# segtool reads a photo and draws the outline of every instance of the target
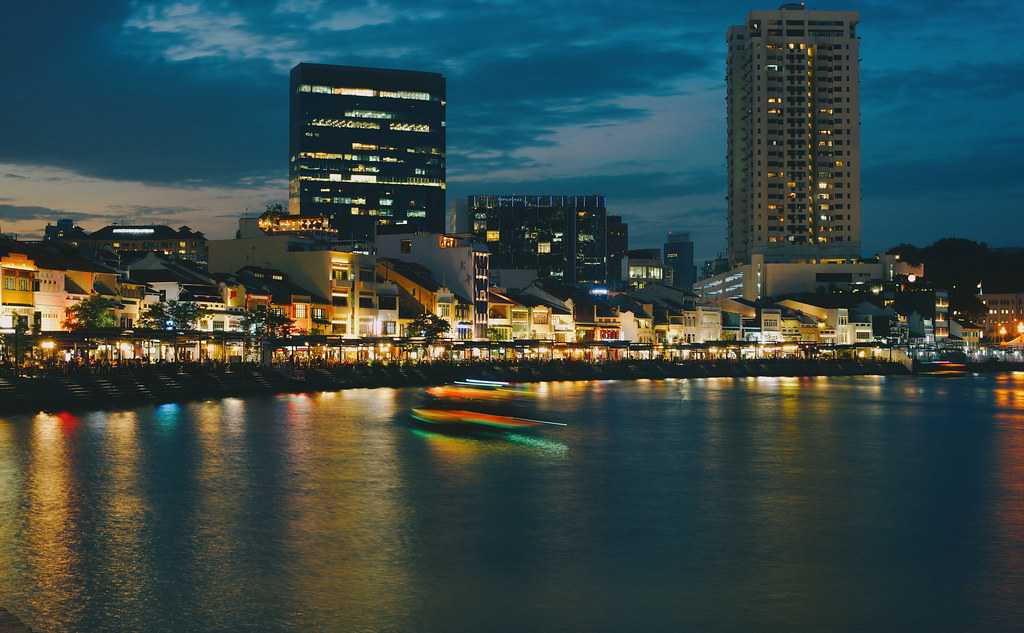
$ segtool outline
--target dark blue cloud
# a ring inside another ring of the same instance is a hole
[[[0,195],[33,175],[33,166],[60,167],[85,176],[188,188],[208,185],[246,190],[280,184],[287,166],[287,68],[299,60],[437,70],[449,78],[448,134],[451,195],[482,191],[602,192],[636,226],[637,247],[657,243],[663,230],[698,227],[700,256],[718,252],[724,232],[724,196],[724,109],[721,99],[703,97],[724,93],[724,32],[755,6],[747,2],[693,1],[430,2],[373,0],[339,3],[313,0],[148,2],[138,1],[24,3],[6,8],[6,36],[0,40],[7,90],[0,106],[0,163],[14,165],[0,180]],[[940,217],[946,231],[999,244],[1010,239],[992,223],[969,219],[1017,213],[1020,186],[1013,169],[1014,143],[1024,135],[1018,113],[1024,109],[1024,58],[1015,30],[1024,17],[1020,3],[912,0],[820,1],[811,7],[862,11],[864,243],[878,249],[893,241],[920,241]],[[710,121],[719,146],[644,148],[644,137],[573,159],[571,132],[640,128],[655,118],[650,100],[684,94],[679,119]],[[172,200],[140,201],[136,214],[161,207],[169,215],[186,208]],[[33,201],[17,196],[18,209],[33,209]],[[7,211],[26,219],[31,211]]]

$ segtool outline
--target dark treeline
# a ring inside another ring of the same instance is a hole
[[[985,244],[958,238],[944,238],[929,246],[919,247],[909,244],[901,244],[890,249],[889,253],[899,254],[902,259],[911,263],[923,263],[925,267],[925,278],[938,288],[947,289],[950,293],[951,309],[960,311],[968,319],[977,321],[985,314],[984,306],[976,298],[979,281],[985,292],[1018,292],[1022,290],[1022,275],[1024,271],[1024,248],[994,249]]]

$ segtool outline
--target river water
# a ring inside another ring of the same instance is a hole
[[[382,389],[216,401],[84,414],[41,415],[0,420],[0,602],[40,633],[72,631],[867,631],[1010,631],[1024,627],[1024,373],[962,378],[772,378],[540,383],[530,405],[537,417],[571,424],[535,435],[453,437],[411,428],[406,417],[417,391]]]

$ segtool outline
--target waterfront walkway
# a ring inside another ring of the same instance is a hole
[[[0,633],[32,633],[31,629],[30,629],[22,623],[4,608],[0,607]]]

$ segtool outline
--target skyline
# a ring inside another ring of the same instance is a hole
[[[19,6],[12,21],[21,27],[5,39],[12,97],[0,104],[5,142],[0,147],[0,222],[4,231],[38,236],[46,222],[70,216],[93,230],[114,220],[187,224],[215,238],[232,234],[238,215],[287,198],[288,70],[301,61],[443,72],[448,81],[448,203],[472,193],[605,194],[610,211],[630,223],[631,248],[660,246],[667,230],[691,231],[699,260],[725,249],[725,32],[753,9],[774,9],[778,3],[644,3],[626,8],[608,4],[567,6],[559,13],[545,4],[453,3],[418,13],[414,4],[367,2],[361,12],[311,0],[290,0],[243,7],[237,3],[113,3],[100,7],[69,4],[66,10]],[[808,8],[859,10],[862,45],[863,254],[907,241],[923,244],[951,234],[1002,246],[1015,244],[1001,227],[1022,188],[1010,170],[1010,151],[1024,133],[1014,113],[1021,109],[1024,56],[1014,45],[1012,28],[1024,14],[1022,7],[989,2],[904,3],[896,10],[880,2],[811,2]],[[359,53],[335,44],[343,39]]]

